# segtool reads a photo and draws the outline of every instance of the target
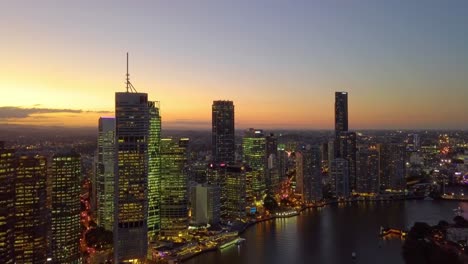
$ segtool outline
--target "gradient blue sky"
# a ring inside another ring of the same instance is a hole
[[[99,114],[112,115],[115,91],[124,91],[125,52],[130,51],[131,80],[139,91],[149,93],[151,99],[161,101],[163,124],[166,128],[186,127],[209,128],[212,100],[229,99],[235,102],[237,127],[282,128],[332,128],[334,91],[349,91],[350,128],[468,128],[468,1],[344,1],[11,1],[2,3],[0,9],[0,52],[2,60],[0,71],[0,91],[8,96],[0,97],[0,123],[37,124],[80,126],[96,126]],[[30,110],[26,117],[1,112],[6,107],[18,107],[19,111]]]

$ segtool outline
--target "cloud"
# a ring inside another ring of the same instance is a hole
[[[86,112],[87,113],[114,113],[110,111],[84,111],[80,109],[65,109],[43,108],[36,107],[28,108],[12,106],[5,106],[0,108],[0,119],[19,119],[31,117],[31,115],[37,114],[60,113],[70,113],[77,114]]]
[[[114,111],[85,111],[88,113],[92,113],[107,114],[114,114]]]

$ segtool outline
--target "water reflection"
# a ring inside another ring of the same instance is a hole
[[[380,226],[400,228],[407,228],[417,221],[424,221],[433,225],[444,219],[451,222],[454,216],[453,209],[461,206],[468,213],[468,204],[449,201],[431,201],[416,200],[404,202],[362,202],[345,206],[335,205],[330,205],[320,209],[310,209],[299,216],[260,223],[250,228],[242,235],[246,240],[241,247],[234,246],[220,252],[209,252],[186,262],[191,264],[244,263],[340,263],[350,263],[369,264],[374,263],[393,264],[403,263],[401,252],[402,240],[380,240],[377,236]],[[354,263],[351,258],[351,252],[357,252],[357,258]]]

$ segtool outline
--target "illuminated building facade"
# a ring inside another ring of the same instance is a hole
[[[47,231],[49,225],[48,216],[48,208],[46,207],[47,197],[47,192],[46,188],[47,180],[47,159],[43,156],[21,155],[16,158],[15,202],[15,249],[16,263],[45,263],[47,256]]]
[[[248,188],[251,188],[252,193],[256,200],[260,200],[262,196],[266,191],[266,170],[267,166],[266,139],[264,135],[262,130],[260,130],[251,128],[246,131],[244,136],[242,145],[243,153],[243,162],[249,165],[252,170],[251,177],[248,181]]]
[[[322,187],[323,189],[322,183],[321,160],[322,162],[321,154],[321,150],[319,147],[307,145],[303,152],[304,168],[304,201],[308,202],[321,200],[323,198]]]
[[[371,147],[361,150],[357,153],[357,164],[356,168],[357,182],[357,187],[356,191],[359,193],[378,193],[380,184],[379,183],[379,161],[380,157],[378,149],[376,146],[371,146]]]
[[[169,138],[161,139],[161,199],[160,203],[161,231],[161,236],[166,237],[174,237],[186,234],[188,226],[188,195],[187,158],[187,150],[189,139],[183,138],[178,141]]]
[[[96,197],[97,208],[96,215],[98,224],[108,230],[112,231],[113,229],[114,212],[115,176],[115,118],[106,118],[102,117],[99,119],[98,130],[98,142],[97,157],[95,171],[95,183],[93,183],[93,189],[96,189],[95,193]]]
[[[149,126],[148,155],[149,155],[148,166],[148,240],[155,240],[160,230],[160,207],[159,202],[161,198],[160,190],[161,182],[161,171],[160,173],[161,166],[160,151],[161,129],[161,124],[160,107],[159,102],[148,102],[150,115]]]
[[[15,190],[14,185],[15,171],[14,150],[5,148],[3,142],[0,142],[0,263],[10,264],[15,263],[14,252],[14,198]]]
[[[116,134],[116,143],[117,159],[115,189],[116,193],[114,203],[114,263],[137,262],[141,262],[145,261],[147,254],[148,229],[147,225],[148,205],[148,156],[149,118],[149,111],[147,93],[127,92],[117,92],[115,96]]]
[[[296,165],[295,169],[296,173],[295,178],[295,193],[299,195],[300,195],[302,201],[304,201],[305,186],[304,177],[304,161],[303,154],[300,152],[296,152],[295,155],[295,165]]]
[[[349,175],[348,168],[349,168],[347,160],[342,158],[336,158],[331,162],[330,171],[331,176],[335,183],[335,195],[338,197],[342,197],[344,198],[349,197],[350,193],[349,184]]]
[[[405,163],[406,159],[406,147],[404,144],[388,143],[378,145],[380,148],[380,186],[381,190],[385,190],[389,189],[393,190],[402,191],[406,188],[406,182],[405,178],[406,172],[406,167]]]
[[[277,137],[272,133],[266,136],[266,155],[267,159],[266,182],[266,189],[272,192],[278,191],[280,176],[279,167],[278,148]]]
[[[81,158],[79,154],[71,152],[69,153],[57,154],[53,156],[51,173],[52,183],[52,217],[51,221],[52,227],[52,259],[53,263],[71,263],[76,264],[81,263],[80,254],[80,236],[81,232],[80,219],[80,196],[81,186],[80,182],[81,176]]]
[[[348,93],[346,92],[335,92],[335,131],[337,138],[339,135],[339,133],[348,131]]]
[[[349,168],[348,167],[349,177],[349,184],[350,190],[356,190],[356,153],[357,149],[356,144],[356,132],[340,132],[338,140],[338,149],[336,150],[338,158],[343,158],[347,160]]]
[[[234,111],[234,105],[232,101],[225,101],[220,100],[216,101],[213,101],[212,108],[212,158],[214,163],[231,163],[235,161],[235,134]]]
[[[246,176],[252,170],[243,164],[236,164],[234,165],[229,165],[225,168],[226,174],[226,180],[225,189],[222,191],[226,193],[226,200],[221,214],[225,220],[235,220],[244,219],[246,215]]]

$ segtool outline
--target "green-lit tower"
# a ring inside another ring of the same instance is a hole
[[[148,237],[149,241],[154,240],[158,234],[160,230],[161,221],[160,217],[161,181],[161,159],[160,152],[161,130],[161,124],[160,107],[159,102],[148,102],[149,106],[150,121],[148,145],[148,200],[149,204],[148,211]]]
[[[255,129],[251,128],[252,129],[247,130],[244,136],[242,145],[243,149],[243,162],[247,163],[252,170],[251,179],[246,179],[247,185],[247,194],[251,191],[254,197],[246,197],[248,202],[251,202],[252,198],[255,200],[261,200],[263,195],[266,191],[266,180],[267,156],[266,139],[264,135],[262,130]]]

